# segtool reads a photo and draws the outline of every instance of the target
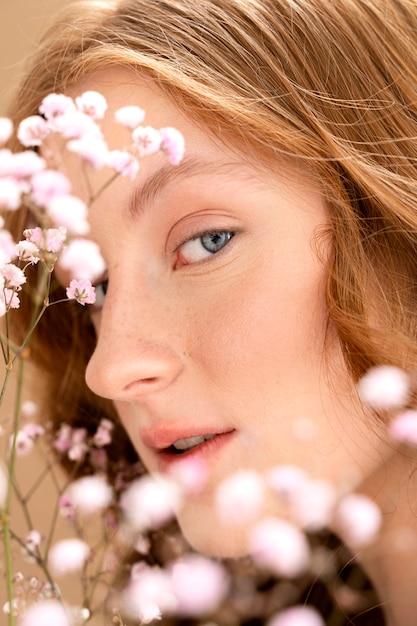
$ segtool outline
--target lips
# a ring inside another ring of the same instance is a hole
[[[195,429],[186,428],[182,429],[167,425],[154,428],[144,429],[139,433],[143,443],[157,454],[159,467],[158,468],[160,472],[168,471],[169,467],[173,464],[183,459],[200,458],[206,462],[210,462],[210,457],[215,457],[227,443],[231,441],[236,432],[234,429],[227,429],[216,427],[207,427],[199,428],[199,432]]]

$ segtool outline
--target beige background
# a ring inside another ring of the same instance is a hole
[[[68,4],[68,0],[0,0],[0,115],[4,115],[13,89],[18,82],[24,60],[31,52],[44,25],[59,8]]]

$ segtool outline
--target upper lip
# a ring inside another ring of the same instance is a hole
[[[193,437],[224,434],[235,430],[231,427],[213,426],[201,426],[197,425],[181,427],[170,424],[162,424],[154,427],[142,428],[140,431],[140,437],[144,445],[157,451],[161,452],[173,445],[176,441]]]

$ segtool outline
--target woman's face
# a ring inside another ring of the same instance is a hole
[[[380,460],[378,442],[357,406],[329,320],[325,302],[326,266],[329,238],[319,236],[328,225],[328,212],[319,187],[305,171],[277,162],[268,170],[261,167],[257,157],[240,156],[185,117],[149,80],[142,80],[125,69],[103,71],[84,82],[79,91],[93,88],[104,94],[111,108],[103,128],[111,148],[124,148],[129,135],[112,121],[112,111],[127,104],[137,104],[146,110],[146,123],[155,127],[174,126],[185,135],[186,156],[180,166],[171,166],[161,154],[144,160],[136,181],[120,178],[107,188],[90,210],[91,235],[99,244],[107,265],[107,291],[101,308],[91,312],[99,342],[87,368],[87,382],[93,391],[114,401],[122,422],[149,471],[167,473],[185,459],[201,459],[206,464],[207,482],[202,491],[189,497],[178,517],[186,537],[197,548],[207,553],[233,555],[245,553],[245,534],[219,521],[213,502],[216,488],[225,477],[242,468],[263,472],[275,465],[292,464],[339,484],[358,483],[375,469]],[[84,194],[82,178],[71,158],[67,166],[75,181],[75,191]],[[96,189],[109,177],[109,171],[92,174],[92,184]],[[180,450],[196,444],[189,452]]]

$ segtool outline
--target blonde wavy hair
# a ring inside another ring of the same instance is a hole
[[[330,320],[336,327],[349,370],[355,380],[371,365],[390,362],[412,371],[417,365],[417,1],[407,0],[87,0],[67,7],[48,29],[34,54],[10,112],[16,122],[35,113],[43,97],[51,91],[64,92],[90,73],[109,66],[122,65],[148,73],[187,115],[250,154],[267,158],[271,169],[278,166],[284,155],[303,160],[317,171],[331,210],[332,253],[328,263],[327,301]],[[85,416],[111,411],[110,405],[93,397],[84,384],[84,368],[96,342],[90,323],[75,307],[52,307],[42,322],[32,348],[34,356],[53,374],[51,392],[55,397],[57,421],[85,420]],[[20,231],[28,218],[23,208],[14,218],[13,230]],[[21,309],[21,328],[29,315],[30,300]]]

